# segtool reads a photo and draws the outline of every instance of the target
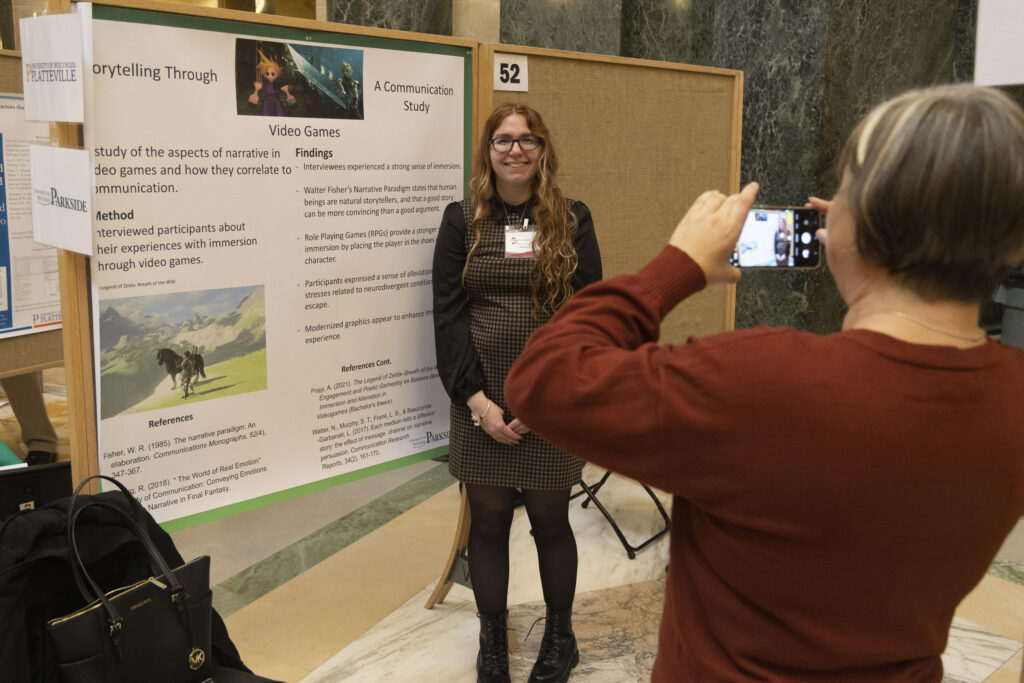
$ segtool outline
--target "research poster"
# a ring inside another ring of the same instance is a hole
[[[32,201],[29,154],[30,145],[49,144],[49,124],[39,122],[26,122],[23,96],[15,94],[0,94],[0,338],[25,334],[59,327],[61,322],[57,250],[33,240]]]
[[[159,521],[172,529],[447,452],[448,402],[436,372],[432,327],[431,257],[442,208],[464,194],[469,145],[471,56],[466,47],[293,29],[98,6],[92,7],[92,63],[86,66],[86,142],[94,157],[93,282],[100,469],[129,485]]]

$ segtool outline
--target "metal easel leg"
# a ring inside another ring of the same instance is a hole
[[[629,543],[616,521],[598,499],[597,494],[600,489],[607,481],[611,475],[611,471],[606,471],[602,478],[594,485],[588,485],[581,479],[579,483],[582,490],[570,496],[570,499],[586,494],[586,498],[581,506],[585,508],[592,501],[609,523],[625,549],[629,559],[634,559],[637,552],[656,540],[670,529],[670,518],[657,496],[646,484],[640,484],[653,501],[664,522],[664,527],[647,539],[635,546]]]

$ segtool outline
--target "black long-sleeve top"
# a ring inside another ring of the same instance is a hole
[[[475,393],[484,389],[485,381],[479,358],[471,340],[469,298],[462,281],[462,273],[467,259],[466,235],[468,227],[459,202],[452,202],[444,211],[435,246],[433,261],[433,311],[438,373],[446,390],[453,402],[464,403]],[[577,225],[574,235],[574,247],[578,256],[578,264],[571,281],[574,292],[602,278],[602,269],[600,254],[590,209],[580,201],[571,201],[571,210],[576,219]],[[524,206],[504,205],[497,197],[493,208],[495,220],[503,221],[505,213],[522,215]]]

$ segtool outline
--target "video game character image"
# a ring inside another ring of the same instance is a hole
[[[359,81],[353,79],[353,66],[348,62],[343,62],[341,66],[341,77],[337,79],[337,84],[343,95],[348,110],[354,113],[358,113],[359,93]]]
[[[259,97],[262,90],[263,96],[262,115],[267,116],[284,116],[284,109],[274,84],[281,74],[281,67],[273,60],[268,58],[262,51],[258,49],[261,59],[257,66],[258,79],[254,83],[255,90],[248,98],[250,103],[255,105],[259,103]],[[294,105],[297,101],[289,92],[289,86],[285,85],[280,87],[280,91],[285,95],[287,104]]]

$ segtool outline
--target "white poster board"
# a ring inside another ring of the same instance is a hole
[[[274,27],[95,5],[92,10],[93,63],[86,65],[86,144],[93,154],[95,182],[92,273],[101,471],[130,485],[157,519],[171,529],[447,452],[448,400],[437,376],[432,332],[431,257],[442,208],[464,194],[470,122],[471,52],[465,47]],[[204,373],[194,377],[186,395],[178,368],[185,351],[202,356]]]
[[[56,249],[34,242],[33,235],[29,148],[33,144],[46,144],[49,140],[49,127],[47,123],[26,122],[22,95],[0,94],[0,338],[25,334],[59,327],[61,322],[57,257]]]
[[[1021,38],[1024,34],[1024,3],[1020,0],[979,0],[975,64],[975,83],[979,85],[1011,85],[1024,84],[1024,43]]]

